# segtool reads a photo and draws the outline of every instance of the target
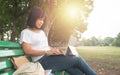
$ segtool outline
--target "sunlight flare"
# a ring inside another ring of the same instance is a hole
[[[79,10],[77,6],[70,5],[72,6],[68,6],[67,9],[67,16],[68,14],[69,18],[73,18],[73,19],[77,18],[79,14]]]
[[[78,16],[78,12],[77,8],[73,7],[71,7],[68,9],[68,13],[71,18],[76,18]]]

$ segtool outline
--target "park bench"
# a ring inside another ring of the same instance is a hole
[[[24,51],[22,50],[21,46],[18,42],[4,41],[0,41],[0,75],[12,75],[15,70],[13,65],[11,61],[10,60],[11,57],[20,56],[25,55]],[[64,71],[58,71],[54,72],[54,75],[62,75],[62,72]],[[64,74],[65,75],[69,75],[66,71]]]

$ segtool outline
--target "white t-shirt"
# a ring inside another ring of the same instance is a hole
[[[40,30],[39,33],[36,33],[28,29],[24,29],[21,33],[20,39],[20,43],[21,45],[23,41],[24,42],[31,44],[31,48],[34,50],[50,50],[50,48],[48,44],[48,40],[43,30]],[[32,56],[32,60],[35,61],[36,61],[42,57],[44,55],[40,56]]]

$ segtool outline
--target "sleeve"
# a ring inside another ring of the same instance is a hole
[[[27,31],[23,30],[20,35],[20,39],[19,43],[22,44],[23,42],[30,43],[31,43],[30,35]]]

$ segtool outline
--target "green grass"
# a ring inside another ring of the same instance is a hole
[[[120,71],[119,73],[120,67],[120,47],[112,47],[104,46],[106,47],[96,46],[79,46],[81,47],[77,47],[78,52],[89,64],[99,75],[120,75]]]

